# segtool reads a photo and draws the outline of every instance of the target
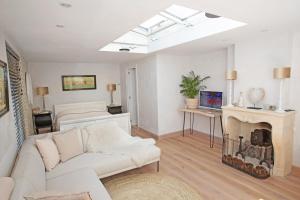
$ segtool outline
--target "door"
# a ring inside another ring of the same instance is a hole
[[[129,68],[127,72],[127,104],[128,112],[130,112],[131,122],[132,125],[138,125],[138,118],[137,93],[137,75],[136,68]]]

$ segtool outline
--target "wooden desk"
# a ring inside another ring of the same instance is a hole
[[[189,113],[190,115],[190,134],[192,134],[193,133],[194,117],[195,114],[201,115],[209,118],[210,128],[210,148],[213,148],[214,144],[214,138],[215,126],[215,122],[216,118],[219,118],[220,120],[221,128],[222,132],[222,136],[223,136],[223,132],[222,117],[222,111],[213,110],[207,109],[191,109],[186,108],[182,109],[179,109],[179,111],[184,113],[183,126],[183,138],[185,134],[185,123],[186,113]],[[213,127],[212,124],[212,120],[213,122]]]

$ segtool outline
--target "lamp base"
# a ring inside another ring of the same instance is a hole
[[[283,113],[286,112],[285,110],[281,109],[276,109],[275,112]]]
[[[263,108],[257,107],[247,107],[247,109],[251,109],[260,110]]]

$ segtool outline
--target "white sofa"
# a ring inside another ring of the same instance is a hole
[[[15,187],[10,200],[23,200],[25,196],[35,192],[50,191],[68,193],[89,192],[92,199],[95,200],[107,200],[112,199],[99,179],[125,171],[139,167],[128,154],[117,153],[117,151],[110,153],[85,153],[75,157],[65,162],[58,164],[54,169],[49,172],[45,172],[45,167],[42,159],[35,145],[35,139],[41,137],[45,137],[44,135],[30,136],[23,144],[18,156],[12,175],[15,181]],[[147,153],[143,166],[154,162],[159,162],[160,158],[160,149],[152,143],[147,142],[143,142],[143,147],[142,152],[146,147]],[[140,153],[135,147],[133,152]],[[127,148],[127,151],[130,151],[130,146],[122,148]],[[142,141],[142,139],[137,139],[137,142]],[[56,133],[50,133],[49,136]]]

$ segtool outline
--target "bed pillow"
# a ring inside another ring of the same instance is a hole
[[[44,191],[46,192],[35,193],[28,195],[24,197],[27,200],[92,200],[88,192],[77,193],[71,194],[70,192],[70,194],[52,191]]]
[[[47,171],[51,171],[60,161],[59,153],[57,147],[53,141],[50,137],[46,137],[41,139],[36,139],[36,145],[43,159],[44,164]]]
[[[113,148],[127,145],[132,143],[132,137],[122,129],[114,122],[108,122],[106,123],[102,123],[96,124],[86,127],[86,131],[88,132],[87,151],[90,152],[106,152]]]
[[[82,139],[81,132],[79,128],[76,128],[63,132],[60,134],[53,135],[53,139],[55,142],[57,146],[60,156],[61,161],[63,162],[68,160],[76,156],[84,153]]]
[[[0,177],[0,192],[1,200],[9,200],[12,192],[14,188],[14,180],[10,177]]]

